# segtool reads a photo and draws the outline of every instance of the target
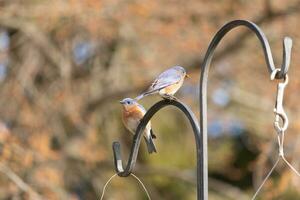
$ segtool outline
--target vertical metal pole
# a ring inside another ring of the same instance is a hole
[[[254,32],[258,38],[262,46],[268,70],[270,74],[276,69],[278,73],[276,73],[275,78],[279,79],[283,79],[288,70],[290,62],[291,50],[292,45],[292,41],[289,37],[284,38],[283,47],[283,57],[282,64],[280,69],[275,68],[270,46],[266,37],[257,25],[251,22],[244,20],[236,20],[228,23],[223,26],[216,34],[212,40],[205,55],[201,70],[199,100],[200,98],[200,132],[202,136],[200,142],[201,152],[197,152],[202,160],[199,161],[198,165],[198,169],[200,172],[198,175],[200,180],[198,180],[203,186],[203,188],[198,188],[198,200],[208,200],[208,165],[207,142],[207,86],[209,69],[210,65],[215,49],[223,37],[231,30],[239,26],[244,26],[248,28]]]

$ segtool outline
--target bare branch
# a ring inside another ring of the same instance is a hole
[[[1,9],[0,22],[0,26],[4,27],[4,28],[17,30],[21,32],[25,35],[37,45],[49,61],[59,68],[61,76],[67,78],[67,81],[70,77],[71,73],[71,68],[72,64],[71,63],[63,53],[56,47],[53,44],[47,37],[45,34],[44,34],[33,24],[14,17],[9,16],[9,14],[4,14],[5,10]]]
[[[4,174],[19,187],[22,191],[26,192],[30,195],[30,199],[37,200],[42,200],[43,198],[31,187],[26,183],[15,173],[6,165],[2,163],[0,163],[0,172],[2,172]]]
[[[115,91],[104,96],[102,96],[97,99],[93,100],[87,104],[86,110],[84,112],[88,113],[91,112],[109,100],[122,98],[124,95],[138,91],[144,90],[149,84],[148,82],[147,84],[136,86],[138,87],[123,90],[121,91]],[[261,16],[252,21],[257,25],[261,25],[275,20],[279,18],[297,13],[300,9],[300,3],[298,2],[284,10],[275,12],[270,12],[266,13]],[[223,58],[236,52],[243,46],[241,41],[243,41],[249,37],[252,36],[252,32],[247,31],[238,35],[235,40],[225,46],[222,50],[218,51],[214,57],[214,61],[222,60]],[[185,66],[188,66],[188,71],[199,70],[199,68],[203,62],[203,58],[199,58],[201,59],[192,61]]]

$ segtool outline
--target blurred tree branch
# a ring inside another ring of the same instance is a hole
[[[100,97],[90,101],[85,108],[84,113],[88,114],[99,107],[108,102],[112,99],[120,99],[125,96],[131,93],[144,90],[149,86],[148,82],[145,84],[139,85],[132,88],[128,88],[123,90],[109,92]],[[277,19],[283,17],[297,13],[300,9],[300,2],[296,2],[284,10],[278,11],[272,11],[269,4],[266,4],[266,12],[262,15],[253,20],[253,22],[260,26],[261,25],[268,23]],[[246,40],[249,37],[253,35],[253,33],[249,31],[245,31],[235,37],[234,41],[229,43],[223,48],[219,51],[215,52],[214,61],[218,61],[229,55],[230,55],[238,51],[243,45],[242,41]],[[187,64],[187,70],[191,72],[191,71],[198,70],[201,65],[203,61],[203,57],[199,60],[193,60]]]
[[[13,169],[0,167],[10,179],[3,178],[1,193],[5,190],[6,181],[13,180],[23,190],[16,187],[19,195],[25,193],[27,179],[43,198],[53,195],[60,199],[80,198],[92,199],[96,196],[99,185],[91,186],[92,182],[102,183],[101,179],[111,172],[112,167],[109,155],[110,143],[120,131],[120,119],[114,115],[120,113],[112,102],[129,95],[133,96],[149,86],[144,77],[136,78],[137,73],[153,72],[159,68],[158,64],[173,39],[175,48],[181,49],[162,62],[167,63],[178,61],[191,72],[199,71],[203,57],[198,56],[198,42],[205,43],[217,28],[216,24],[228,19],[237,18],[241,16],[256,16],[255,10],[247,9],[249,2],[223,2],[216,4],[207,1],[207,6],[199,9],[195,0],[187,5],[183,13],[181,6],[156,3],[149,7],[141,2],[124,2],[121,9],[117,3],[93,1],[87,3],[83,1],[61,2],[42,1],[14,2],[8,1],[0,5],[0,39],[4,40],[4,50],[0,51],[0,66],[3,59],[9,61],[0,67],[1,121],[11,129],[19,147],[15,151],[11,142],[3,142],[8,167],[12,167],[11,163],[16,157],[20,167],[14,165]],[[265,153],[262,145],[271,138],[264,131],[271,126],[269,122],[273,103],[258,95],[264,91],[245,92],[242,85],[235,84],[229,91],[230,105],[215,110],[226,109],[230,116],[239,116],[246,125],[245,129],[256,143],[251,146],[253,151],[261,150]],[[281,30],[282,22],[288,21],[289,28],[297,37],[296,20],[289,15],[299,13],[299,2],[285,3],[280,9],[273,9],[281,4],[267,0],[254,6],[261,11],[253,21],[270,31],[269,23]],[[243,41],[249,39],[255,39],[250,32],[241,30],[233,40],[228,40],[216,53],[215,61],[221,60],[239,50],[248,48]],[[195,175],[192,170],[172,170],[173,174],[164,173],[167,169],[152,169],[143,167],[136,170],[147,178],[158,174],[165,175],[172,180],[188,184],[195,184]],[[234,199],[238,196],[246,199],[247,194],[243,194],[242,187],[233,183],[228,185],[225,181],[210,179],[211,189],[224,196]],[[196,87],[188,84],[182,91],[196,91]],[[152,188],[160,197],[162,189],[158,184]],[[129,145],[131,137],[121,134],[122,140]],[[226,177],[232,177],[235,172],[224,169]],[[296,116],[298,109],[291,109],[291,117]],[[270,159],[263,160],[261,155],[261,169]],[[296,143],[288,142],[290,149],[297,147]],[[249,61],[247,54],[238,58]],[[186,24],[189,28],[181,32],[181,27]],[[252,188],[247,178],[247,191]],[[203,27],[203,35],[199,33],[199,26]],[[251,81],[244,73],[241,78]],[[283,20],[288,15],[293,21]],[[166,12],[165,6],[174,6]],[[39,180],[49,176],[45,183]],[[253,169],[252,161],[247,167]],[[298,162],[295,153],[293,161]],[[235,149],[234,155],[241,153]],[[151,162],[147,160],[139,160],[146,163]],[[217,8],[219,12],[210,12]],[[298,102],[293,102],[295,108]],[[121,188],[117,193],[123,193]],[[120,9],[121,13],[114,13]],[[0,140],[0,154],[2,149]],[[7,196],[12,195],[9,190]],[[144,48],[143,43],[148,43]],[[257,170],[258,179],[260,174]]]
[[[2,27],[8,30],[13,30],[17,32],[21,32],[36,45],[41,51],[45,57],[59,69],[60,73],[60,75],[68,80],[70,78],[71,72],[71,68],[72,64],[70,60],[67,55],[63,54],[63,52],[57,47],[52,44],[54,43],[50,41],[48,37],[39,30],[33,23],[27,22],[23,20],[16,17],[11,17],[10,13],[6,13],[5,9],[1,9],[0,20],[0,27]]]
[[[6,165],[2,163],[0,163],[0,171],[4,174],[12,181],[23,191],[29,193],[30,197],[30,199],[37,200],[42,200],[43,198],[30,186],[26,183],[15,173]]]
[[[250,21],[252,21],[259,26],[263,25],[264,24],[269,23],[280,18],[295,14],[300,11],[300,2],[296,2],[296,3],[283,10],[277,11],[272,11],[272,10],[269,4],[266,4],[265,12],[260,16],[252,20]],[[230,55],[238,51],[243,45],[242,41],[244,41],[249,37],[254,35],[253,33],[249,31],[245,31],[235,37],[234,41],[230,42],[223,48],[219,51],[216,52],[213,59],[214,61],[218,61],[229,55]],[[196,60],[191,62],[188,66],[190,66],[190,69],[198,69],[200,65],[201,67],[203,60],[203,56],[200,60]]]

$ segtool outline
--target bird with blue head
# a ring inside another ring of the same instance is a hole
[[[176,100],[176,96],[175,98],[174,95],[180,88],[183,84],[186,77],[189,77],[186,72],[184,68],[180,66],[175,66],[170,68],[163,72],[158,76],[147,90],[140,95],[134,99],[126,98],[120,101],[123,107],[122,112],[122,120],[125,126],[131,133],[135,134],[137,128],[141,120],[144,116],[146,112],[145,108],[137,102],[139,100],[146,96],[158,93],[161,96],[166,99],[172,100]],[[152,130],[151,123],[150,120],[145,128],[144,132],[144,136],[147,146],[148,152],[150,153],[157,152],[155,145],[153,141],[156,137]]]
[[[175,98],[174,95],[181,87],[186,77],[189,77],[186,72],[186,71],[183,67],[179,66],[175,66],[173,67],[168,69],[163,72],[156,78],[148,89],[137,97],[136,96],[137,101],[146,96],[158,93],[161,96],[166,99],[176,100],[176,96]]]
[[[135,134],[137,128],[141,120],[144,116],[146,112],[145,108],[141,105],[134,99],[128,98],[126,98],[119,102],[121,103],[123,107],[122,112],[122,120],[125,126],[131,133]],[[148,151],[150,153],[157,152],[156,149],[155,145],[153,141],[156,137],[153,132],[151,126],[151,122],[149,121],[145,128],[144,134],[144,138],[146,142]]]

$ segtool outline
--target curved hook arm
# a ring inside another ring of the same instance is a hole
[[[268,41],[265,35],[257,25],[249,21],[243,20],[234,20],[224,25],[216,34],[210,44],[206,53],[203,64],[203,68],[207,68],[205,67],[210,64],[215,49],[221,40],[226,34],[226,33],[235,28],[239,26],[244,26],[248,28],[254,32],[259,40],[262,46],[265,58],[269,73],[271,74],[276,68],[274,63],[272,54],[270,46]],[[278,79],[283,79],[289,68],[291,56],[292,40],[291,38],[287,37],[285,37],[283,41],[283,53],[282,64],[275,78]]]
[[[203,163],[205,167],[203,167],[204,171],[203,174],[204,174],[203,178],[204,186],[205,187],[203,196],[200,198],[207,200],[208,198],[208,190],[207,181],[208,177],[207,172],[207,114],[207,86],[209,69],[210,65],[215,49],[223,37],[231,30],[239,26],[244,26],[248,28],[254,32],[258,38],[262,46],[268,70],[270,74],[276,69],[273,59],[270,46],[268,40],[264,34],[257,25],[251,22],[244,20],[234,20],[224,25],[216,34],[212,40],[209,46],[204,59],[202,66],[200,81],[200,90],[199,94],[200,104],[200,130],[202,134],[201,145],[203,153],[204,153],[203,158],[204,158]],[[288,70],[290,63],[291,51],[292,45],[292,41],[290,37],[285,37],[283,41],[283,59],[282,64],[280,70],[276,73],[275,78],[280,79],[284,78]]]
[[[123,164],[121,156],[121,151],[119,142],[114,142],[113,145],[114,159],[115,169],[119,176],[124,177],[129,176],[133,169],[135,165],[138,153],[141,140],[144,130],[146,126],[150,120],[158,111],[167,106],[171,105],[176,107],[182,111],[186,115],[191,125],[193,130],[196,143],[197,161],[197,190],[198,200],[203,192],[203,183],[201,177],[203,176],[202,172],[204,171],[202,161],[203,159],[200,145],[202,136],[201,136],[197,118],[195,117],[193,113],[186,105],[181,102],[173,100],[162,100],[153,105],[146,113],[139,125],[134,136],[133,143],[131,148],[131,152],[125,169],[123,168]]]

